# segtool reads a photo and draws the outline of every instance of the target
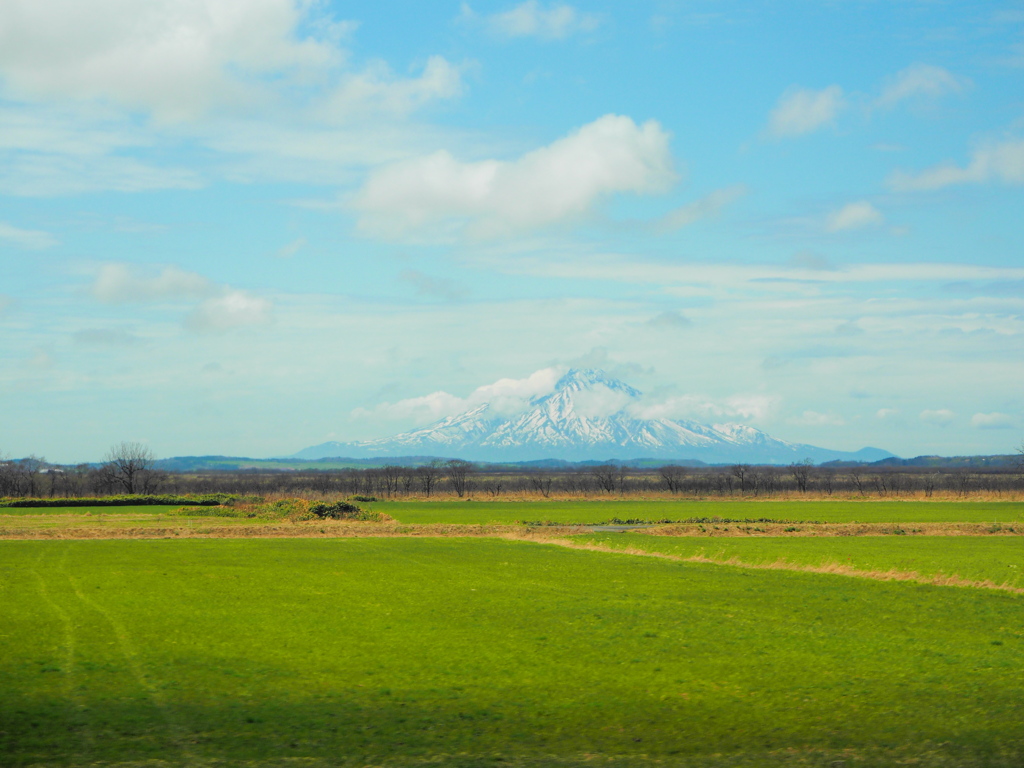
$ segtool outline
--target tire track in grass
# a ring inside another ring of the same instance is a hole
[[[85,594],[77,581],[66,568],[66,552],[62,564],[62,569],[75,594],[84,605],[101,615],[109,626],[117,642],[118,648],[138,686],[144,691],[160,715],[175,746],[181,754],[184,764],[190,766],[204,765],[208,762],[196,756],[188,745],[187,729],[178,722],[173,715],[170,707],[156,685],[151,682],[141,662],[137,651],[125,626],[106,608]]]
[[[64,653],[61,668],[65,696],[83,723],[82,734],[85,757],[94,754],[96,741],[92,729],[88,727],[87,704],[77,685],[76,651],[77,643],[74,623],[68,613],[52,596],[46,581],[40,572],[43,556],[42,551],[36,561],[36,567],[30,570],[37,580],[41,599],[56,616],[62,627]]]
[[[777,570],[837,575],[881,581],[901,581],[936,586],[984,589],[1007,592],[1024,596],[1024,588],[1005,583],[1000,584],[989,580],[971,580],[955,574],[927,576],[914,571],[902,571],[891,569],[886,571],[858,569],[838,562],[827,562],[816,565],[799,564],[782,559],[769,563],[754,563],[740,560],[737,556],[727,559],[715,559],[702,554],[687,556],[682,556],[644,550],[632,547],[618,548],[587,543],[576,542],[566,539],[551,538],[547,539],[530,539],[536,543],[554,545],[571,549],[657,558],[678,562],[698,563],[758,570]]]

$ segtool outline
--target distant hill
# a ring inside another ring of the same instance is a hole
[[[753,427],[732,423],[708,425],[686,420],[636,418],[631,407],[639,403],[641,392],[599,370],[572,369],[564,375],[550,394],[535,397],[524,411],[508,417],[486,403],[422,428],[383,439],[349,443],[329,442],[303,449],[289,458],[313,460],[331,457],[371,458],[417,455],[441,456],[488,462],[519,462],[554,459],[573,462],[648,459],[660,461],[695,461],[707,464],[736,463],[786,464],[806,460],[818,463],[837,460],[869,462],[893,457],[888,451],[867,447],[852,453],[779,440]],[[602,409],[600,404],[614,404]]]

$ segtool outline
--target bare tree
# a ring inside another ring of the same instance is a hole
[[[605,492],[610,494],[614,492],[619,469],[614,465],[607,464],[596,466],[590,469],[590,473],[594,478],[599,488]]]
[[[658,470],[660,476],[667,489],[674,494],[679,493],[682,489],[683,481],[687,472],[687,468],[679,465],[666,465]]]
[[[812,463],[810,459],[806,459],[798,463],[794,463],[789,466],[789,470],[797,484],[798,488],[801,493],[806,493],[809,479],[811,473]]]
[[[741,494],[745,492],[747,487],[748,477],[751,469],[749,465],[743,464],[738,464],[730,467],[730,474],[738,480],[740,484],[740,488]]]
[[[398,465],[389,464],[382,467],[380,471],[380,477],[381,487],[385,492],[388,498],[398,491],[401,476],[403,472],[403,468]]]
[[[441,464],[439,460],[432,460],[432,461],[417,468],[416,472],[422,492],[429,497],[432,493],[441,473]]]
[[[552,476],[548,473],[544,472],[535,472],[530,474],[529,479],[531,487],[545,498],[549,498],[553,480]]]
[[[156,479],[154,471],[155,457],[151,449],[139,442],[122,442],[110,449],[105,459],[117,484],[128,494],[149,492],[154,484]]]
[[[460,498],[465,496],[468,485],[468,474],[473,470],[473,465],[469,462],[459,459],[452,459],[445,462],[444,467],[445,473],[453,489]]]

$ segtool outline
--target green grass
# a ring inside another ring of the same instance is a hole
[[[924,766],[1017,766],[1024,756],[1024,599],[996,592],[883,583],[815,574],[745,570],[496,540],[355,539],[351,540],[86,541],[0,543],[0,764],[63,766],[158,760],[160,766],[223,765],[411,765],[427,763],[464,766],[505,765],[583,765],[588,754],[619,756],[621,766],[831,765],[890,766],[900,759],[925,756]]]
[[[839,501],[634,501],[602,500],[511,502],[474,501],[416,501],[363,503],[362,506],[386,513],[403,523],[513,523],[519,520],[573,523],[601,523],[615,518],[666,519],[680,520],[694,517],[761,518],[831,522],[1024,522],[1024,502]]]
[[[756,564],[773,563],[781,559],[795,564],[816,566],[828,563],[836,563],[862,570],[883,570],[915,571],[923,576],[958,575],[971,580],[989,580],[999,584],[1024,587],[1024,540],[1018,537],[817,537],[717,538],[713,540],[684,537],[656,536],[627,532],[621,533],[573,536],[573,540],[616,548],[630,548],[685,557],[699,555],[722,560],[737,558],[742,562]]]
[[[125,515],[157,515],[181,508],[182,504],[172,505],[136,505],[114,506],[85,506],[63,507],[0,507],[0,520],[7,516],[75,515],[86,517]]]

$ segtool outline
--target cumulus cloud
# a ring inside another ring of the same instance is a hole
[[[50,234],[43,231],[22,229],[5,222],[0,222],[0,241],[4,241],[22,248],[32,250],[41,250],[54,246],[58,241]]]
[[[666,131],[653,119],[639,126],[626,116],[607,115],[546,146],[530,152],[513,161],[487,160],[463,163],[445,150],[409,161],[397,163],[372,173],[352,204],[361,214],[360,227],[376,235],[397,236],[444,222],[458,229],[467,224],[476,236],[493,236],[555,223],[587,213],[601,199],[616,192],[649,193],[663,191],[676,179]]]
[[[770,136],[777,139],[792,137],[807,134],[834,123],[839,113],[846,105],[843,89],[837,85],[832,85],[822,90],[816,90],[793,88],[784,93],[770,115],[768,130]]]
[[[1009,184],[1024,184],[1024,139],[1012,139],[1007,141],[986,143],[973,150],[969,163],[964,167],[950,163],[939,165],[916,174],[898,171],[889,177],[888,184],[894,191],[931,191],[958,184],[979,183],[999,181]]]
[[[532,37],[548,40],[563,39],[578,33],[592,31],[600,25],[600,17],[594,14],[582,12],[570,5],[562,3],[543,4],[535,0],[526,1],[506,11],[479,17],[466,2],[462,4],[462,16],[463,20],[482,21],[487,28],[497,35],[511,38]]]
[[[848,204],[837,210],[830,213],[826,219],[826,230],[832,233],[880,225],[884,222],[884,216],[874,205],[866,201],[859,201]]]
[[[217,105],[246,106],[261,98],[260,77],[287,72],[299,78],[338,65],[345,56],[336,43],[347,27],[324,17],[314,18],[308,13],[314,4],[292,0],[255,0],[241,4],[233,0],[151,0],[141,3],[130,0],[98,0],[86,3],[69,0],[9,0],[0,5],[0,69],[10,90],[26,99],[60,97],[75,100],[98,100],[152,113],[162,120],[192,119]],[[299,37],[297,31],[304,23],[319,35]]]
[[[926,410],[921,411],[919,416],[920,420],[924,422],[940,426],[946,426],[954,420],[955,416],[954,412],[948,409]]]
[[[974,413],[971,419],[971,426],[980,429],[1008,429],[1015,427],[1015,421],[1012,416],[1001,412],[983,413]]]
[[[237,327],[267,324],[271,318],[271,302],[264,298],[255,296],[243,290],[227,289],[221,295],[205,299],[189,314],[184,323],[191,330],[202,332],[223,332]]]
[[[890,108],[906,100],[921,97],[930,97],[935,98],[948,94],[960,93],[970,87],[971,83],[970,79],[958,76],[941,67],[916,63],[898,73],[887,80],[875,105],[884,108]]]
[[[488,402],[493,412],[509,415],[522,411],[532,398],[549,394],[554,390],[555,385],[566,371],[566,367],[556,366],[539,370],[522,379],[503,378],[491,384],[479,387],[466,397],[460,397],[444,391],[437,391],[428,395],[382,404],[373,409],[357,408],[351,413],[355,417],[381,417],[399,419],[434,420],[458,414]]]

